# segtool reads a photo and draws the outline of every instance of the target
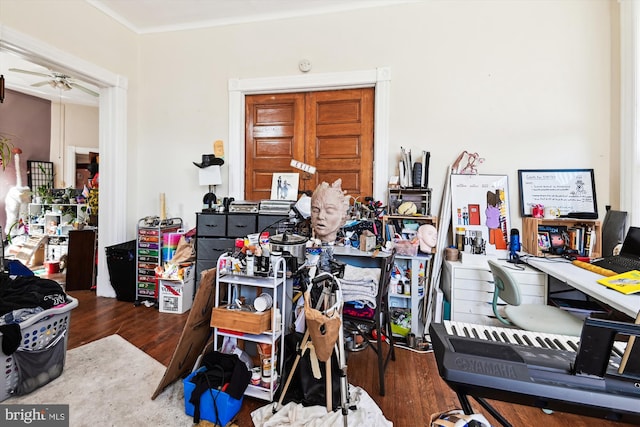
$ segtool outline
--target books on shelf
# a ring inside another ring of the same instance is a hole
[[[636,270],[626,272],[597,280],[597,282],[607,287],[625,294],[631,294],[640,292],[640,271]]]
[[[596,238],[595,230],[590,224],[577,224],[572,226],[554,225],[542,225],[538,226],[538,247],[544,252],[554,252],[554,249],[564,248],[576,251],[578,255],[587,257],[591,256],[595,246]]]

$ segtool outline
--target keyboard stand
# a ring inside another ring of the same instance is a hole
[[[504,427],[513,427],[495,408],[484,399],[480,397],[471,396],[494,418]],[[473,409],[468,399],[468,395],[459,391],[456,391],[457,397],[461,404],[463,410],[465,414],[470,415],[474,413]]]

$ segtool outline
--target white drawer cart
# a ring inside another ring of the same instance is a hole
[[[487,262],[475,264],[465,264],[458,261],[445,261],[443,270],[442,287],[445,297],[450,304],[450,320],[492,326],[502,326],[501,322],[495,317],[492,308],[492,303],[494,291],[494,280]],[[517,265],[524,270],[517,269],[503,259],[498,262],[512,268],[509,271],[519,285],[523,304],[546,304],[547,298],[547,275],[526,265]],[[498,304],[505,305],[503,301],[499,299]]]
[[[221,262],[224,262],[229,254],[225,253],[219,257],[217,265],[215,303],[215,307],[219,307],[222,303],[220,297],[220,287],[226,285],[229,299],[241,295],[246,297],[246,304],[252,304],[259,290],[272,296],[273,302],[271,325],[278,325],[260,334],[234,333],[227,328],[223,329],[214,327],[214,344],[217,348],[221,345],[222,337],[230,337],[254,343],[271,344],[271,361],[277,361],[277,381],[272,382],[270,388],[249,384],[246,390],[245,395],[264,400],[273,401],[275,392],[283,380],[280,376],[283,370],[284,346],[283,332],[285,328],[285,318],[284,311],[286,300],[286,267],[285,258],[279,257],[272,261],[272,275],[267,277],[253,276],[237,273],[222,273]],[[276,351],[277,346],[281,347],[277,355]],[[282,313],[281,317],[276,315],[278,311]]]

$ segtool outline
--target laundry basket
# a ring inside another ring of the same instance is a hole
[[[60,375],[64,365],[70,320],[71,310],[78,306],[78,300],[67,295],[67,304],[45,310],[20,323],[22,339],[17,351],[11,355],[6,355],[0,350],[0,366],[3,370],[0,376],[0,402],[15,394],[26,394],[31,390],[24,392],[25,388],[35,388],[48,382]],[[41,372],[36,372],[23,370],[21,374],[16,363],[16,359],[24,355],[35,355],[40,354],[39,358],[50,362],[43,364],[33,364],[36,368],[40,365]],[[0,348],[3,337],[0,332]],[[43,377],[47,377],[47,381],[43,381]],[[54,365],[60,367],[55,369]],[[36,381],[40,381],[39,386]]]

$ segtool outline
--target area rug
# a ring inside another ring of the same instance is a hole
[[[28,395],[6,399],[2,404],[69,404],[70,420],[69,427],[132,426],[193,426],[193,418],[186,415],[184,411],[183,388],[181,381],[177,381],[165,389],[154,401],[150,399],[166,368],[160,363],[118,335],[113,335],[68,351],[62,376]]]

